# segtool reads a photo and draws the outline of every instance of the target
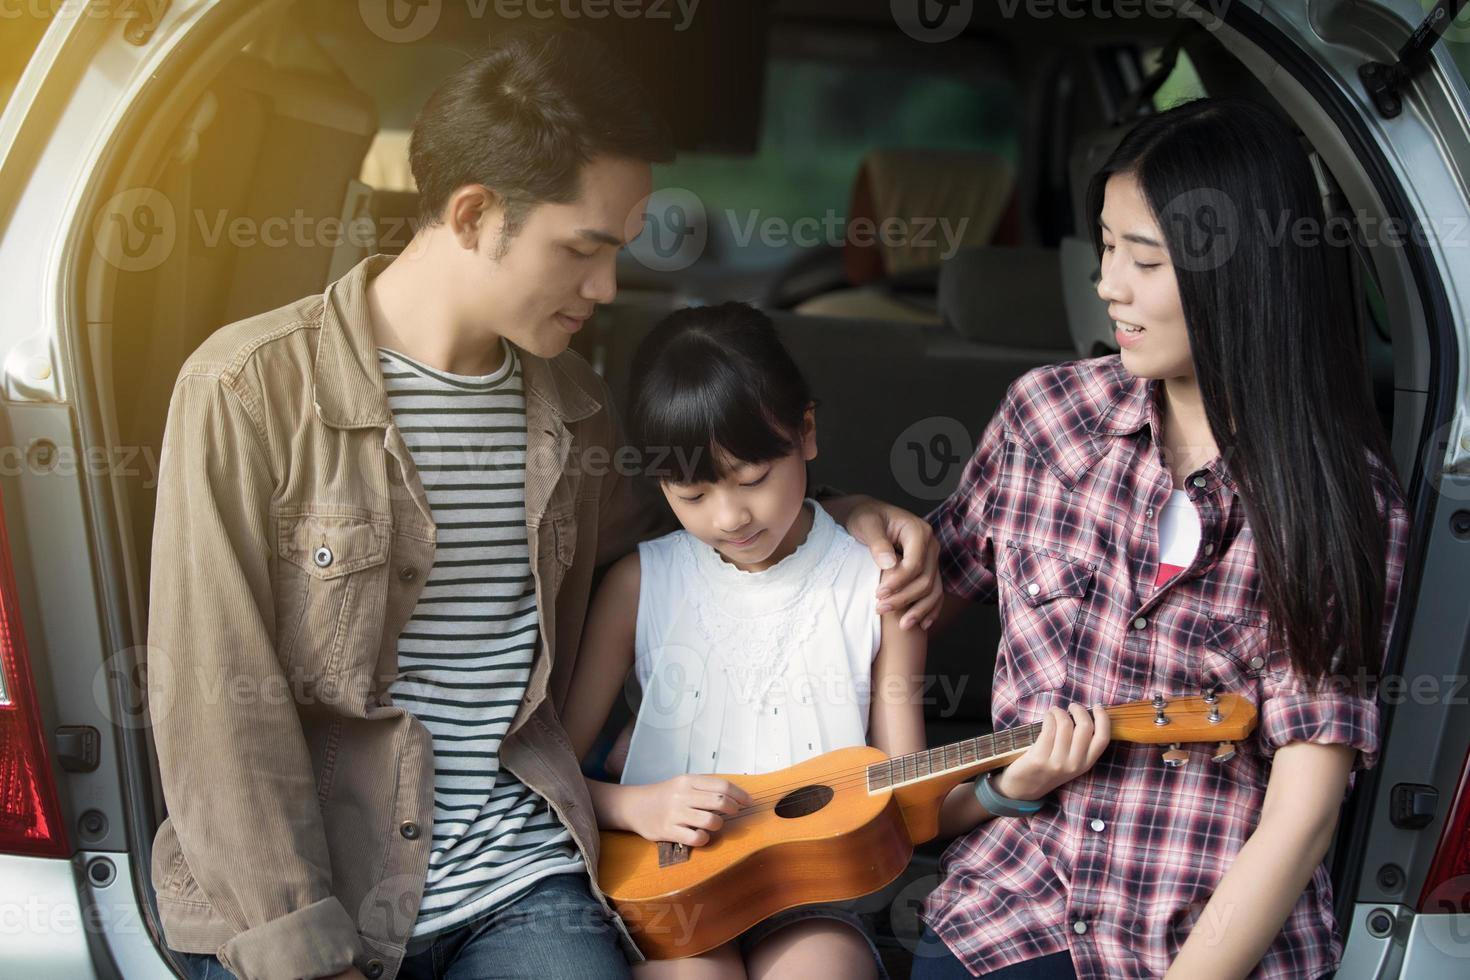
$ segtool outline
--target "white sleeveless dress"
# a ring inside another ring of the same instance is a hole
[[[837,525],[815,501],[807,500],[815,515],[807,539],[790,555],[767,570],[746,573],[725,561],[716,550],[683,530],[640,544],[641,579],[635,643],[635,672],[642,698],[621,779],[625,785],[653,783],[686,773],[754,774],[775,771],[838,748],[866,744],[872,663],[880,645],[881,621],[875,596],[880,573],[868,550]]]

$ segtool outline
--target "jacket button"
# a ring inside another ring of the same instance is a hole
[[[405,821],[400,826],[400,833],[405,839],[414,840],[418,838],[420,834],[420,829],[418,824],[412,821]]]
[[[319,567],[325,568],[331,565],[334,557],[332,552],[327,546],[322,546],[315,550],[313,557],[314,563]]]
[[[404,565],[399,568],[398,573],[399,578],[406,582],[414,580],[417,574],[417,570],[412,565]]]
[[[377,959],[370,959],[363,967],[363,975],[371,980],[375,980],[383,974],[384,970],[383,963]]]

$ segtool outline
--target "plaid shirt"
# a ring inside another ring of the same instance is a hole
[[[1212,762],[1213,746],[1192,746],[1190,763],[1176,770],[1162,765],[1161,747],[1113,743],[1092,770],[1053,793],[1039,813],[1028,819],[994,818],[953,843],[943,855],[944,880],[927,899],[920,916],[972,971],[981,973],[1070,948],[1079,978],[1153,977],[1166,971],[1193,927],[1222,937],[1230,923],[1200,920],[1206,903],[1258,821],[1275,749],[1294,741],[1345,744],[1359,749],[1355,768],[1373,765],[1379,744],[1375,701],[1339,691],[1306,692],[1292,673],[1286,652],[1269,644],[1252,536],[1233,480],[1218,457],[1188,476],[1184,488],[1199,513],[1202,537],[1192,565],[1158,587],[1158,519],[1174,487],[1160,457],[1159,382],[1130,376],[1117,355],[1034,369],[1013,384],[951,497],[928,516],[941,546],[940,569],[948,591],[970,600],[999,600],[1003,635],[994,672],[993,713],[996,730],[1039,721],[1050,705],[1113,703],[1165,694],[1195,694],[1213,682],[1258,704],[1260,726],[1227,764]],[[1319,866],[1252,977],[1316,978],[1336,967],[1342,949],[1334,927],[1331,886],[1325,865]],[[1371,462],[1372,479],[1388,532],[1384,642],[1392,627],[1409,530],[1401,489],[1387,467]]]

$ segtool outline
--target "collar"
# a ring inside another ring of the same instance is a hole
[[[1136,377],[1123,370],[1119,356],[1115,367],[1121,374],[1118,381],[1118,393],[1111,405],[1097,419],[1094,430],[1098,435],[1117,437],[1135,434],[1146,425],[1151,428],[1153,444],[1158,447],[1163,431],[1161,408],[1163,385],[1159,380]],[[1198,492],[1212,492],[1222,486],[1238,495],[1238,487],[1222,456],[1217,456],[1187,477],[1188,493],[1193,497]]]
[[[1051,366],[1037,389],[1023,392],[1020,430],[1039,456],[1069,489],[1077,485],[1097,461],[1110,452],[1113,440],[1133,436],[1148,426],[1155,451],[1159,448],[1163,430],[1160,409],[1162,382],[1133,375],[1123,367],[1119,354]],[[1189,476],[1189,493],[1212,492],[1222,486],[1238,494],[1237,484],[1220,456]],[[1198,477],[1206,480],[1203,485],[1194,482]]]
[[[337,428],[386,427],[391,419],[372,331],[366,292],[369,281],[394,261],[394,256],[380,254],[367,257],[325,289],[319,339],[313,371],[313,395],[317,413],[324,423]],[[596,413],[603,405],[560,362],[565,355],[550,359],[534,356],[517,347],[527,398],[528,418],[539,407],[561,422],[578,422]]]

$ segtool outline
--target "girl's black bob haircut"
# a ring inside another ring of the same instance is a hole
[[[803,375],[779,339],[771,317],[746,303],[728,302],[719,305],[681,308],[661,320],[641,343],[633,358],[630,385],[629,435],[643,456],[645,475],[666,482],[681,484],[717,482],[735,465],[761,463],[784,457],[798,448],[804,413],[815,404]]]

